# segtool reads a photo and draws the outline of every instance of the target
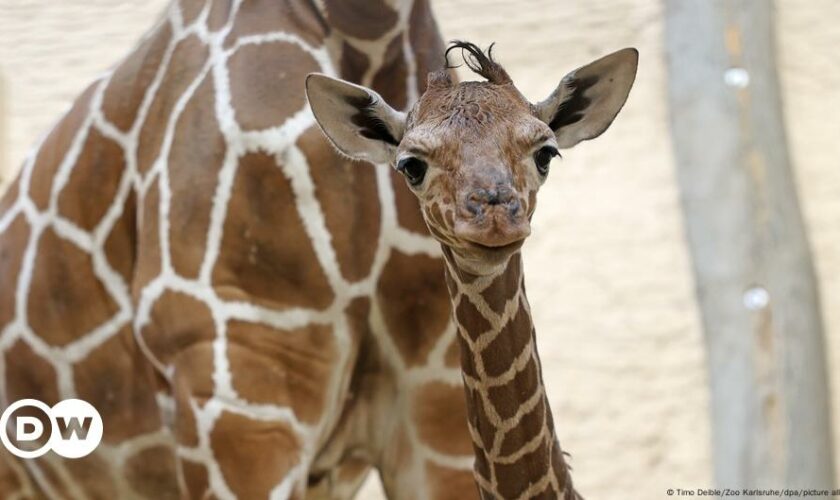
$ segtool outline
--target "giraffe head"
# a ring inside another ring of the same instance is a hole
[[[454,41],[445,54],[458,47],[464,51],[466,65],[486,81],[454,83],[446,70],[430,73],[426,91],[407,113],[393,109],[372,89],[319,74],[309,74],[306,84],[308,98],[316,120],[338,150],[353,158],[378,163],[389,163],[401,173],[420,203],[428,228],[461,265],[474,271],[503,264],[530,233],[530,220],[536,206],[536,193],[548,177],[550,161],[563,149],[599,135],[607,129],[625,102],[635,77],[638,55],[635,49],[620,50],[569,73],[546,99],[533,105],[518,90],[503,67],[473,44]]]

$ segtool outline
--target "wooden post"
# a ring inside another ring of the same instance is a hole
[[[833,484],[832,442],[824,339],[815,276],[787,148],[774,49],[773,4],[770,0],[666,0],[666,34],[671,125],[684,213],[706,340],[711,391],[715,477],[719,488],[831,488]]]

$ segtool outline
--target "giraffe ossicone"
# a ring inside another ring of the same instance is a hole
[[[462,49],[467,66],[486,81],[454,83],[446,69],[429,74],[427,89],[406,114],[394,109],[374,90],[317,73],[307,76],[307,93],[315,118],[334,146],[349,157],[388,164],[400,172],[419,201],[426,225],[442,247],[453,314],[457,328],[470,431],[475,452],[474,477],[484,499],[545,498],[578,498],[559,443],[545,391],[522,271],[521,247],[529,232],[538,189],[547,179],[551,159],[562,149],[598,136],[607,129],[626,101],[636,75],[638,56],[636,49],[622,49],[569,73],[546,99],[533,105],[517,90],[506,70],[487,53],[468,42],[454,42],[447,51]]]

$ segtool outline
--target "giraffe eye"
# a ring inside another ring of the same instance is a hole
[[[559,154],[558,150],[552,146],[544,146],[534,153],[534,160],[538,171],[542,176],[546,176],[548,173],[550,161],[554,156],[558,156]]]
[[[397,167],[397,171],[401,172],[406,178],[411,186],[415,187],[422,183],[427,169],[427,164],[421,160],[415,157],[406,157],[398,161]]]

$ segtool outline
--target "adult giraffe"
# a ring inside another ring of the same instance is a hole
[[[316,119],[335,146],[350,157],[391,164],[403,174],[419,201],[425,220],[444,251],[448,287],[457,325],[470,426],[476,458],[473,471],[483,499],[579,499],[559,444],[545,390],[530,310],[525,292],[520,249],[530,232],[530,220],[535,210],[537,192],[549,174],[549,163],[559,150],[603,134],[625,103],[635,78],[639,53],[634,49],[623,49],[569,73],[546,100],[532,105],[520,93],[503,67],[473,44],[457,41],[448,50],[464,48],[468,66],[487,81],[455,84],[446,69],[431,73],[427,90],[407,115],[390,107],[375,91],[323,75],[309,75],[306,89]]]
[[[402,109],[423,92],[427,72],[441,68],[443,47],[427,0],[183,0],[173,3],[139,46],[110,73],[93,83],[30,155],[0,203],[0,392],[4,406],[23,397],[51,403],[76,396],[97,406],[105,421],[104,441],[94,454],[79,460],[61,460],[51,453],[37,460],[1,459],[0,496],[71,498],[349,498],[371,466],[379,470],[389,498],[466,498],[476,495],[470,471],[472,459],[455,337],[438,245],[429,237],[418,206],[401,177],[386,165],[359,167],[338,156],[318,131],[304,99],[304,75],[317,70],[370,86]]]

